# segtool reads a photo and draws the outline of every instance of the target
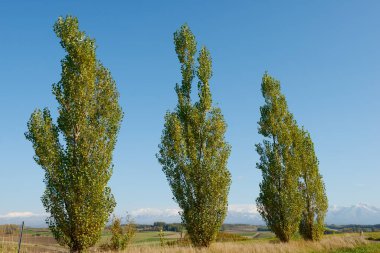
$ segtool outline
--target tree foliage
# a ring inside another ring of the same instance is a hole
[[[114,216],[112,222],[111,227],[110,225],[111,237],[110,242],[102,245],[101,248],[106,251],[110,251],[110,250],[114,251],[125,250],[127,247],[131,242],[135,235],[136,231],[136,226],[134,222],[129,215],[127,215],[126,219],[126,223],[123,227],[121,223],[122,221],[123,220],[119,217]]]
[[[320,240],[324,233],[324,221],[328,206],[327,198],[323,181],[318,169],[319,163],[314,150],[314,145],[308,132],[303,129],[299,129],[299,140],[300,142],[298,150],[299,160],[301,164],[300,176],[301,190],[303,200],[304,208],[300,225],[299,230],[304,239],[309,240]]]
[[[260,108],[261,116],[259,123],[259,133],[265,137],[263,143],[257,144],[256,149],[260,157],[260,161],[256,167],[261,170],[263,179],[260,185],[260,191],[259,196],[256,201],[258,210],[270,229],[272,230],[281,241],[287,242],[298,229],[301,218],[301,214],[303,206],[302,201],[302,197],[299,190],[299,164],[297,156],[295,156],[295,142],[297,135],[296,123],[292,115],[288,110],[287,103],[280,89],[280,83],[266,73],[262,79],[262,84],[261,89],[266,103]]]
[[[227,162],[230,152],[230,147],[224,138],[226,124],[220,109],[212,106],[212,99],[208,80],[212,77],[212,64],[209,52],[204,46],[200,51],[197,59],[198,63],[195,67],[195,56],[197,49],[195,38],[188,26],[184,25],[174,33],[174,39],[175,49],[181,65],[182,81],[181,85],[177,84],[175,88],[178,99],[178,105],[174,112],[167,112],[165,116],[165,124],[157,157],[171,187],[175,200],[183,211],[181,213],[182,220],[194,246],[209,246],[214,239],[224,220],[227,210],[227,197],[231,181],[229,172],[227,168]],[[195,74],[198,79],[198,101],[192,105],[191,98],[191,88]]]
[[[45,170],[45,179],[46,189],[42,197],[42,201],[46,210],[50,215],[47,222],[54,236],[60,244],[69,246],[71,252],[82,252],[96,243],[107,220],[115,205],[115,200],[107,184],[112,174],[112,153],[122,117],[122,112],[118,102],[119,95],[116,89],[116,85],[110,73],[96,58],[95,49],[95,41],[79,30],[78,21],[75,17],[59,18],[54,26],[54,30],[67,54],[61,62],[62,66],[61,80],[53,86],[53,92],[59,104],[58,110],[59,114],[56,125],[53,121],[49,109],[35,110],[28,123],[28,131],[25,135],[28,140],[32,142],[35,153],[34,160]]]
[[[281,241],[287,242],[298,229],[303,237],[308,240],[318,240],[322,237],[324,230],[324,220],[327,209],[327,199],[322,178],[319,173],[318,162],[310,135],[304,128],[299,128],[293,116],[288,110],[286,100],[280,89],[280,83],[265,73],[262,80],[262,93],[266,103],[260,108],[261,116],[259,123],[259,132],[266,138],[262,143],[255,145],[261,161],[256,166],[262,171],[263,179],[260,185],[260,194],[257,200],[258,209],[268,226]]]

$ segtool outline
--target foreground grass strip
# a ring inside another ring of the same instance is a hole
[[[379,253],[380,251],[380,243],[373,243],[373,242],[368,244],[354,248],[348,249],[341,249],[332,251],[331,253]]]
[[[247,241],[237,242],[215,243],[208,248],[204,249],[198,249],[191,247],[180,247],[176,246],[172,247],[164,247],[148,245],[144,246],[138,245],[132,246],[121,252],[127,253],[214,253],[286,253],[376,253],[380,252],[380,243],[367,241],[364,237],[348,235],[346,236],[330,236],[326,237],[320,242],[308,242],[301,240],[292,241],[288,243],[276,243],[268,241]],[[33,245],[25,244],[22,248],[22,253],[46,253],[44,252],[55,253],[68,252],[68,250],[63,248],[43,245]],[[16,243],[0,243],[0,253],[16,252]],[[89,252],[100,252],[95,248],[91,248]]]
[[[49,245],[33,244],[23,243],[21,247],[20,253],[67,253],[69,249],[66,249],[60,246]],[[18,247],[16,242],[1,242],[0,240],[0,253],[13,253],[17,252]]]
[[[147,246],[131,247],[123,252],[136,253],[146,253],[150,252],[171,253],[243,253],[326,253],[337,252],[335,253],[352,252],[350,251],[336,251],[340,249],[349,250],[366,246],[370,243],[362,237],[358,236],[333,236],[324,238],[321,242],[309,242],[301,240],[297,241],[292,241],[288,243],[257,242],[247,243],[249,242],[239,243],[234,242],[232,243],[214,243],[209,248],[199,249],[188,247],[161,247]],[[380,252],[380,244],[377,251],[367,251],[371,253],[376,252]],[[354,252],[367,252],[365,251],[351,251]]]

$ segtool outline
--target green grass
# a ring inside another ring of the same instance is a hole
[[[257,232],[253,231],[235,230],[237,231],[230,230],[223,238],[221,241],[233,241],[239,244],[248,245],[254,243],[278,242],[273,233],[264,231]],[[45,237],[53,237],[49,229],[26,228],[24,231],[25,236],[23,241],[24,243],[37,246],[41,244],[51,247],[59,247],[53,242],[47,242]],[[380,241],[374,241],[380,238],[380,232],[367,232],[363,234],[365,238],[372,238],[373,240],[366,245],[360,246],[354,249],[342,249],[333,251],[319,252],[317,253],[380,253]],[[137,232],[132,242],[132,245],[137,246],[151,246],[155,247],[160,245],[159,231],[148,231],[146,232]],[[173,242],[179,238],[179,233],[173,232],[165,232],[165,242]],[[97,246],[110,240],[111,235],[106,229],[103,233],[101,238],[97,245]],[[326,238],[333,237],[338,237],[348,235],[343,233],[341,234],[329,235],[325,235]],[[15,232],[12,244],[17,243],[18,233]],[[295,236],[294,241],[302,240],[301,236]],[[3,249],[4,245],[0,247],[0,253],[9,251]],[[243,235],[244,240],[240,240]],[[359,233],[355,234],[359,236]]]
[[[364,235],[366,237],[371,237],[376,239],[380,239],[380,232],[365,232]]]
[[[357,247],[353,249],[341,249],[333,251],[328,252],[331,253],[379,253],[380,251],[380,243],[371,243],[369,244]]]
[[[23,230],[23,234],[30,234],[34,236],[52,236],[52,234],[50,230],[46,228],[26,228]],[[17,235],[19,233],[18,231]]]
[[[132,242],[132,244],[138,244],[136,245],[147,244],[159,244],[160,242],[159,233],[160,232],[156,231],[149,232],[137,232]],[[164,240],[166,241],[177,240],[174,238],[169,238],[180,233],[172,232],[164,232]]]

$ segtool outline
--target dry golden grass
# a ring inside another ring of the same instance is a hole
[[[44,245],[32,244],[22,244],[21,248],[20,253],[67,253],[68,251],[67,249],[60,247]],[[0,242],[0,253],[16,253],[17,251],[18,246],[16,242]]]
[[[23,236],[21,248],[20,253],[59,253],[68,252],[65,248],[58,245],[54,238],[50,236],[34,236],[30,234],[24,234]],[[17,233],[12,235],[2,235],[0,238],[0,253],[10,253],[17,252],[18,243],[19,239],[19,235]]]
[[[123,253],[313,253],[319,252],[322,253],[327,253],[338,249],[347,248],[353,248],[370,243],[366,239],[357,235],[346,235],[342,236],[328,236],[319,242],[309,242],[301,240],[297,240],[286,243],[276,243],[268,241],[253,241],[216,243],[213,243],[210,248],[202,249],[198,249],[191,247],[180,247],[176,246],[172,247],[161,247],[157,245],[153,246],[131,246]],[[50,245],[23,244],[21,252],[23,253],[62,252],[68,252],[68,250],[60,247],[54,247]],[[17,246],[15,242],[0,242],[0,253],[11,252],[16,252]],[[95,249],[91,249],[90,252],[100,252]]]
[[[215,243],[206,249],[198,249],[190,247],[174,247],[140,246],[136,247],[132,246],[123,252],[134,253],[206,253],[297,253],[320,252],[329,252],[333,250],[344,248],[352,248],[369,243],[363,237],[350,235],[348,236],[333,236],[325,237],[321,242],[309,242],[301,240],[296,241],[292,241],[288,243],[257,242],[252,241],[241,243],[234,242],[228,243]]]

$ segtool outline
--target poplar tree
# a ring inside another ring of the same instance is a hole
[[[182,210],[181,217],[193,245],[200,247],[207,247],[215,238],[225,218],[227,210],[227,198],[231,181],[230,174],[227,168],[227,161],[230,154],[230,146],[225,140],[226,124],[220,109],[212,105],[212,99],[209,85],[209,81],[212,75],[212,64],[209,51],[203,46],[197,59],[198,63],[195,67],[195,56],[197,49],[195,38],[188,26],[184,24],[174,35],[175,50],[181,65],[182,83],[176,85],[175,89],[178,99],[177,108],[172,112],[167,112],[165,116],[165,123],[157,156],[173,193],[174,199]],[[191,88],[195,74],[198,79],[198,93],[199,101],[193,104],[191,100]]]
[[[315,241],[320,240],[324,232],[324,221],[328,206],[328,202],[322,177],[319,172],[319,162],[315,154],[314,145],[308,132],[304,129],[300,129],[298,134],[299,138],[299,143],[297,151],[301,165],[300,178],[302,198],[303,198],[304,209],[302,213],[302,217],[299,228],[299,231],[305,240],[313,240]]]
[[[52,90],[59,104],[57,124],[53,122],[49,109],[35,110],[28,123],[28,131],[25,135],[28,140],[32,142],[35,153],[34,159],[42,168],[45,172],[45,179],[46,189],[41,199],[46,210],[51,215],[46,220],[56,240],[62,245],[66,245],[70,248],[70,252],[83,252],[97,242],[105,225],[115,205],[115,201],[110,189],[107,185],[112,173],[112,152],[114,148],[122,117],[122,110],[118,103],[119,94],[116,89],[116,84],[109,72],[96,57],[95,40],[90,38],[83,32],[79,30],[77,18],[69,16],[60,19],[54,24],[54,30],[67,54],[61,62],[62,67],[61,80],[53,86]]]
[[[262,173],[263,180],[260,184],[260,191],[259,196],[256,201],[258,210],[265,222],[272,232],[283,242],[288,242],[298,229],[301,218],[301,213],[303,209],[302,197],[299,190],[299,175],[300,171],[298,158],[295,154],[296,139],[298,131],[293,115],[289,112],[285,96],[281,93],[280,82],[265,73],[262,79],[261,91],[266,103],[260,108],[261,116],[259,123],[258,132],[264,136],[263,142],[256,145],[256,149],[260,157],[260,161],[256,166]]]

